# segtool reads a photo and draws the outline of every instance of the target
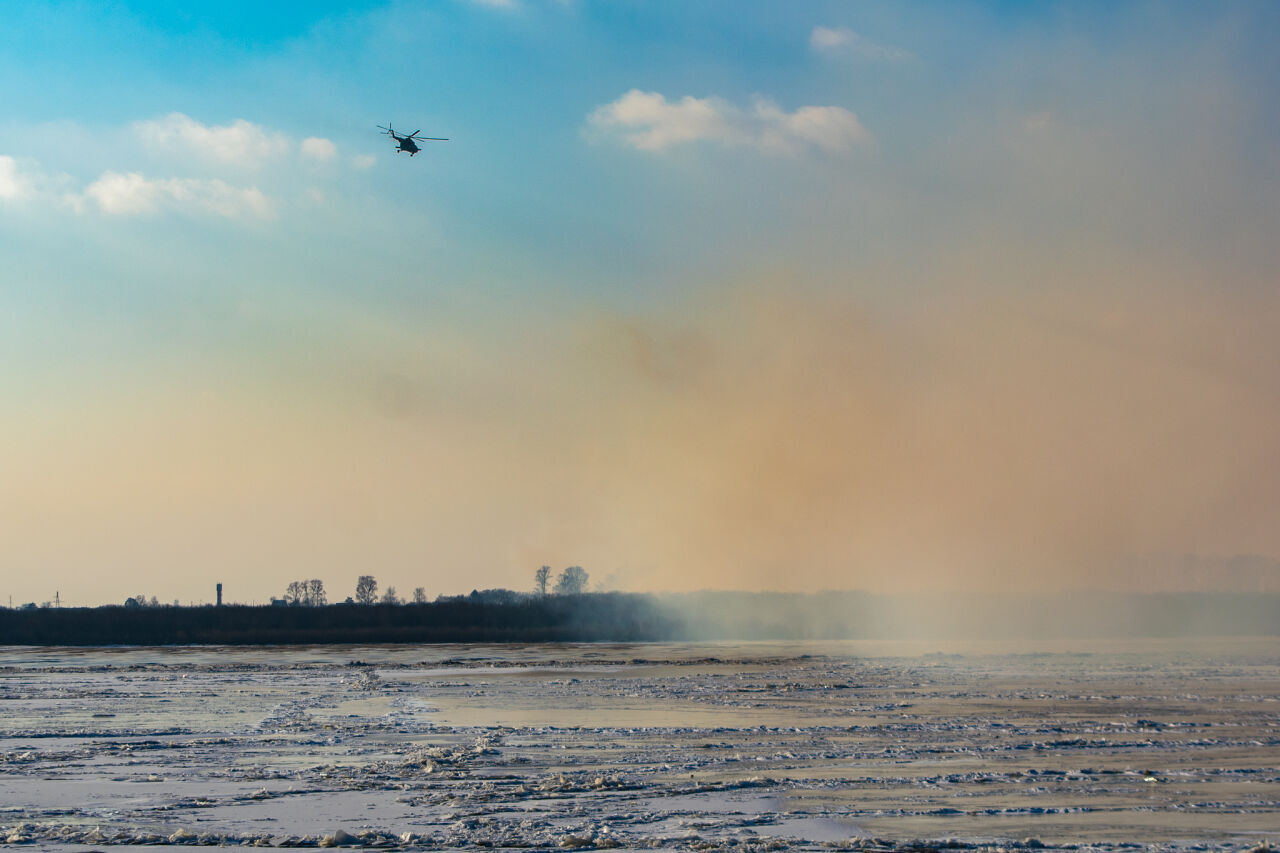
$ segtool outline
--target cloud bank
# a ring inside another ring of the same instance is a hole
[[[244,172],[258,170],[272,162],[278,167],[272,171],[277,183],[290,172],[279,164],[288,158],[324,164],[338,159],[338,145],[324,137],[308,137],[296,142],[287,135],[241,119],[222,125],[207,125],[177,111],[158,119],[137,121],[128,126],[131,135],[148,152],[174,155],[183,163],[193,157],[201,161],[202,176],[157,176],[138,169],[108,169],[79,188],[70,176],[50,177],[36,164],[23,164],[10,155],[0,155],[0,201],[34,203],[111,216],[151,216],[172,213],[219,216],[234,219],[265,220],[275,218],[279,202],[263,189],[245,181]],[[299,193],[303,198],[323,198],[323,191],[313,187]],[[151,164],[159,170],[172,162],[160,160]],[[357,168],[367,167],[356,157]]]
[[[274,208],[269,199],[255,187],[236,187],[218,179],[207,180],[174,178],[164,179],[149,179],[138,173],[107,172],[84,189],[82,199],[104,214],[119,216],[145,215],[168,211],[200,212],[230,218],[250,217],[266,219],[274,217]]]
[[[599,134],[616,137],[624,144],[642,151],[661,152],[678,145],[697,142],[711,142],[727,146],[748,146],[771,153],[795,153],[815,148],[828,153],[843,153],[872,139],[853,112],[838,106],[805,106],[788,113],[771,100],[758,97],[747,110],[737,107],[722,99],[686,97],[669,102],[663,94],[632,89],[616,100],[593,111],[587,119],[588,126]]]
[[[20,173],[15,158],[7,155],[0,155],[0,199],[13,200],[21,198],[29,192],[28,179],[24,174]]]
[[[148,146],[158,150],[182,153],[190,153],[226,164],[244,167],[257,168],[271,160],[286,155],[293,147],[287,135],[269,131],[244,119],[238,119],[226,125],[217,126],[205,125],[182,113],[175,112],[161,118],[135,122],[133,128],[138,137]]]
[[[319,161],[331,161],[337,156],[337,146],[328,139],[316,137],[308,137],[302,141],[300,148],[301,153],[304,157]]]
[[[816,25],[810,33],[809,45],[816,52],[831,55],[846,55],[869,61],[901,62],[912,58],[912,54],[900,48],[876,43],[854,31],[845,27],[832,28]]]

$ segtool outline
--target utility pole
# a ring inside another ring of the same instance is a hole
[[[57,591],[55,591],[55,599],[54,603],[56,609],[60,607],[60,593]]]

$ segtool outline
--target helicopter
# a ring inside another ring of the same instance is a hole
[[[424,137],[417,136],[421,130],[415,130],[412,134],[403,135],[397,134],[392,127],[378,126],[385,135],[389,135],[396,143],[398,152],[408,152],[412,158],[420,149],[415,141],[448,141],[448,138]]]

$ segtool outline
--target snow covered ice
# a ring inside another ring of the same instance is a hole
[[[1280,836],[1280,643],[1262,639],[1072,643],[1019,649],[974,643],[945,648],[873,642],[510,646],[407,646],[232,648],[0,649],[0,844],[71,850],[119,845],[325,846],[397,849],[506,848],[741,850],[1002,848],[1244,850]]]

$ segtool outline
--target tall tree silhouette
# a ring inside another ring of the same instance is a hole
[[[554,590],[557,595],[572,595],[579,594],[585,591],[589,577],[587,572],[578,566],[571,566],[563,570],[556,580]]]
[[[376,602],[377,598],[377,580],[371,575],[360,575],[357,581],[355,592],[355,601],[360,604],[370,605]]]

